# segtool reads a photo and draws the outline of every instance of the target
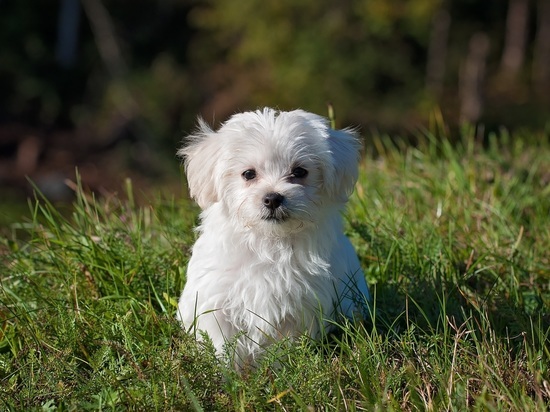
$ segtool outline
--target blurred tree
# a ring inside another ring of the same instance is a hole
[[[77,54],[77,47],[79,36],[80,17],[81,13],[80,6],[80,0],[62,0],[59,11],[56,47],[56,59],[59,65],[64,68],[72,68],[76,62]]]
[[[529,7],[528,0],[509,0],[509,4],[506,22],[506,28],[505,39],[501,63],[501,70],[505,76],[511,79],[515,79],[523,67],[526,49],[528,29],[528,19]]]
[[[486,33],[478,32],[471,37],[470,41],[468,54],[462,67],[459,86],[460,92],[460,121],[474,124],[478,122],[483,112],[485,94],[486,62],[489,51],[490,41]]]
[[[534,88],[539,98],[546,103],[550,103],[550,0],[539,0],[537,3],[537,13],[538,17],[537,21],[538,25],[534,49],[533,75],[534,83]]]
[[[427,57],[426,68],[426,86],[429,92],[436,98],[440,98],[443,91],[445,72],[446,59],[448,46],[448,40],[451,21],[451,17],[446,9],[440,9],[435,14],[433,18]]]

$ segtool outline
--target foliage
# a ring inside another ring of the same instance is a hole
[[[523,125],[541,129],[547,124],[548,103],[529,73],[537,50],[533,45],[538,29],[539,5],[531,4],[524,64],[518,77],[510,79],[499,76],[500,64],[506,33],[508,2],[493,0],[483,2],[430,0],[404,1],[266,1],[244,0],[237,5],[229,0],[204,0],[191,2],[183,0],[146,1],[90,0],[81,3],[105,6],[105,18],[98,22],[84,6],[76,15],[81,23],[74,34],[77,43],[74,64],[63,64],[55,54],[64,38],[60,34],[67,23],[62,19],[62,5],[76,0],[31,2],[0,2],[0,23],[4,29],[0,35],[0,85],[2,89],[0,119],[28,123],[43,127],[70,127],[90,131],[100,139],[110,138],[126,122],[139,141],[157,139],[171,147],[184,130],[189,130],[197,113],[202,113],[209,120],[221,121],[236,110],[266,105],[284,109],[300,107],[323,114],[328,101],[347,114],[344,123],[384,128],[410,128],[425,123],[434,106],[441,106],[448,119],[458,120],[461,70],[467,57],[469,40],[478,32],[486,33],[491,40],[487,64],[487,81],[479,90],[487,102],[486,114],[480,120],[489,124]],[[443,69],[442,96],[432,92],[426,85],[430,43],[434,37],[434,20],[441,11],[450,15],[450,32],[442,41],[445,51],[439,55]],[[114,75],[107,57],[100,52],[101,47],[119,51],[115,54],[123,69]],[[97,23],[109,28],[110,37],[95,33]]]
[[[292,108],[297,104],[316,112],[324,112],[327,100],[351,116],[368,113],[366,119],[371,118],[368,111],[379,112],[382,108],[413,107],[421,96],[424,73],[424,67],[413,62],[423,54],[421,50],[427,43],[432,15],[440,2],[436,0],[425,0],[414,2],[368,2],[364,1],[322,2],[312,0],[299,2],[292,1],[262,2],[255,0],[243,1],[237,9],[232,2],[213,0],[208,6],[191,13],[192,21],[199,29],[197,53],[218,48],[227,54],[222,63],[216,54],[206,62],[216,71],[219,64],[223,64],[232,77],[232,81],[221,87],[223,93],[225,86],[235,100],[244,98],[247,105],[269,105],[275,102],[282,108]],[[246,16],[254,16],[251,22]],[[199,35],[204,30],[207,36]]]
[[[440,127],[419,137],[418,147],[401,147],[400,141],[377,135],[367,138],[381,156],[373,157],[369,149],[361,166],[361,177],[347,214],[349,234],[356,246],[374,295],[371,320],[362,325],[342,325],[341,333],[323,342],[281,342],[257,369],[240,376],[215,358],[209,344],[199,344],[174,321],[175,303],[184,283],[186,262],[192,245],[196,210],[185,201],[156,200],[148,207],[135,206],[130,187],[127,201],[111,198],[99,201],[79,190],[70,215],[63,214],[42,198],[31,204],[31,220],[12,226],[12,234],[0,240],[0,403],[4,410],[289,410],[314,408],[322,410],[545,410],[550,404],[550,284],[549,177],[550,142],[541,135],[535,145],[525,145],[523,136],[493,136],[487,148],[476,142],[474,130],[464,129],[459,146],[452,148]]]

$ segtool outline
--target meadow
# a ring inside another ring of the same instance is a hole
[[[97,199],[74,181],[76,201],[70,208],[53,205],[39,195],[29,203],[28,215],[0,231],[0,410],[72,411],[101,410],[171,411],[354,410],[544,411],[550,407],[550,144],[548,134],[498,132],[479,138],[477,129],[466,127],[453,140],[442,126],[420,133],[414,146],[383,135],[368,135],[359,180],[345,215],[347,232],[357,250],[373,296],[370,319],[361,324],[342,324],[340,332],[318,343],[304,338],[272,350],[257,368],[240,375],[215,358],[211,345],[197,343],[193,335],[183,330],[174,318],[178,296],[183,287],[199,209],[188,199],[159,194],[146,204],[137,204],[130,181],[125,195]]]

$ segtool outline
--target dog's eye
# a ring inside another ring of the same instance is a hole
[[[247,181],[254,179],[256,176],[256,171],[252,169],[248,169],[250,170],[247,170],[242,173],[242,177]]]
[[[297,167],[293,169],[292,168],[291,176],[295,178],[304,178],[308,175],[308,171],[305,169],[301,167]]]

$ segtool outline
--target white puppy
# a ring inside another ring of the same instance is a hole
[[[360,146],[353,132],[331,130],[325,118],[300,110],[281,112],[266,108],[262,111],[240,113],[230,118],[218,131],[213,131],[201,120],[198,130],[178,153],[184,159],[190,193],[202,209],[199,236],[193,248],[187,272],[187,282],[179,302],[177,318],[190,330],[205,331],[221,355],[227,341],[234,342],[234,361],[238,365],[253,363],[266,345],[283,337],[295,337],[305,334],[317,339],[342,317],[365,316],[369,292],[356,255],[349,240],[344,236],[340,214],[356,182]]]

